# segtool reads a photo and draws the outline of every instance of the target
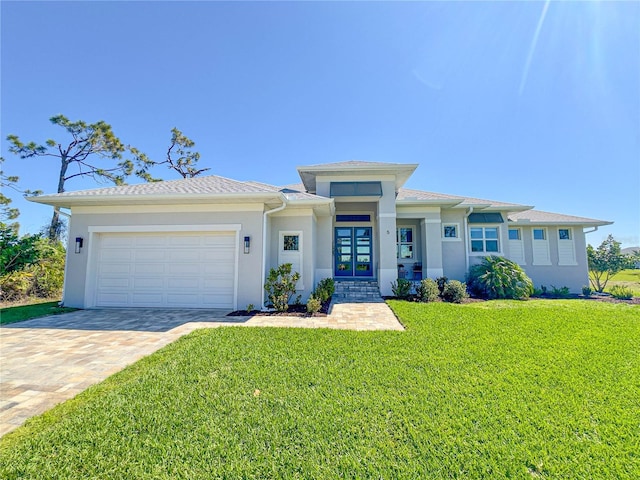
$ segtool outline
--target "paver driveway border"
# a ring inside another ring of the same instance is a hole
[[[85,310],[29,320],[0,327],[0,436],[12,431],[27,420],[74,396],[138,360],[198,328],[215,328],[223,326],[326,328],[358,330],[404,330],[386,303],[342,303],[333,305],[330,315],[322,317],[257,316],[247,317],[227,317],[227,311],[209,310],[107,309]]]

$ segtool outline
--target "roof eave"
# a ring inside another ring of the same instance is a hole
[[[150,204],[175,204],[227,203],[236,202],[241,203],[278,201],[282,202],[287,201],[285,195],[280,192],[238,193],[204,194],[185,193],[181,194],[150,194],[128,195],[98,195],[76,196],[54,195],[44,195],[26,198],[30,201],[56,207],[89,206],[135,204],[139,205]]]
[[[615,222],[605,221],[567,221],[569,220],[561,221],[532,221],[524,219],[520,219],[518,220],[509,220],[508,222],[515,225],[538,226],[552,226],[556,225],[577,226],[591,227],[594,226],[604,226],[613,224]]]

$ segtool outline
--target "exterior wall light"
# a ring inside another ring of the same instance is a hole
[[[244,239],[244,253],[246,254],[250,253],[250,236],[245,236]]]
[[[75,253],[77,254],[81,253],[81,250],[83,246],[83,238],[81,237],[76,237],[75,240]]]

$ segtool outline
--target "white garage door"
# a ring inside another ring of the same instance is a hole
[[[236,237],[234,232],[171,232],[167,233],[105,233],[100,235],[97,257],[97,272],[95,298],[96,306],[111,307],[176,307],[233,309],[234,305],[236,250]]]

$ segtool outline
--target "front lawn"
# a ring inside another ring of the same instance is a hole
[[[0,478],[331,478],[640,478],[640,307],[579,300],[534,300],[525,302],[503,301],[463,304],[389,302],[407,328],[406,332],[372,332],[232,327],[195,331],[0,439]]]
[[[59,301],[54,301],[52,302],[34,303],[26,305],[15,306],[2,308],[0,310],[0,325],[18,322],[34,318],[70,312],[78,310],[74,308],[62,307],[58,306]]]

